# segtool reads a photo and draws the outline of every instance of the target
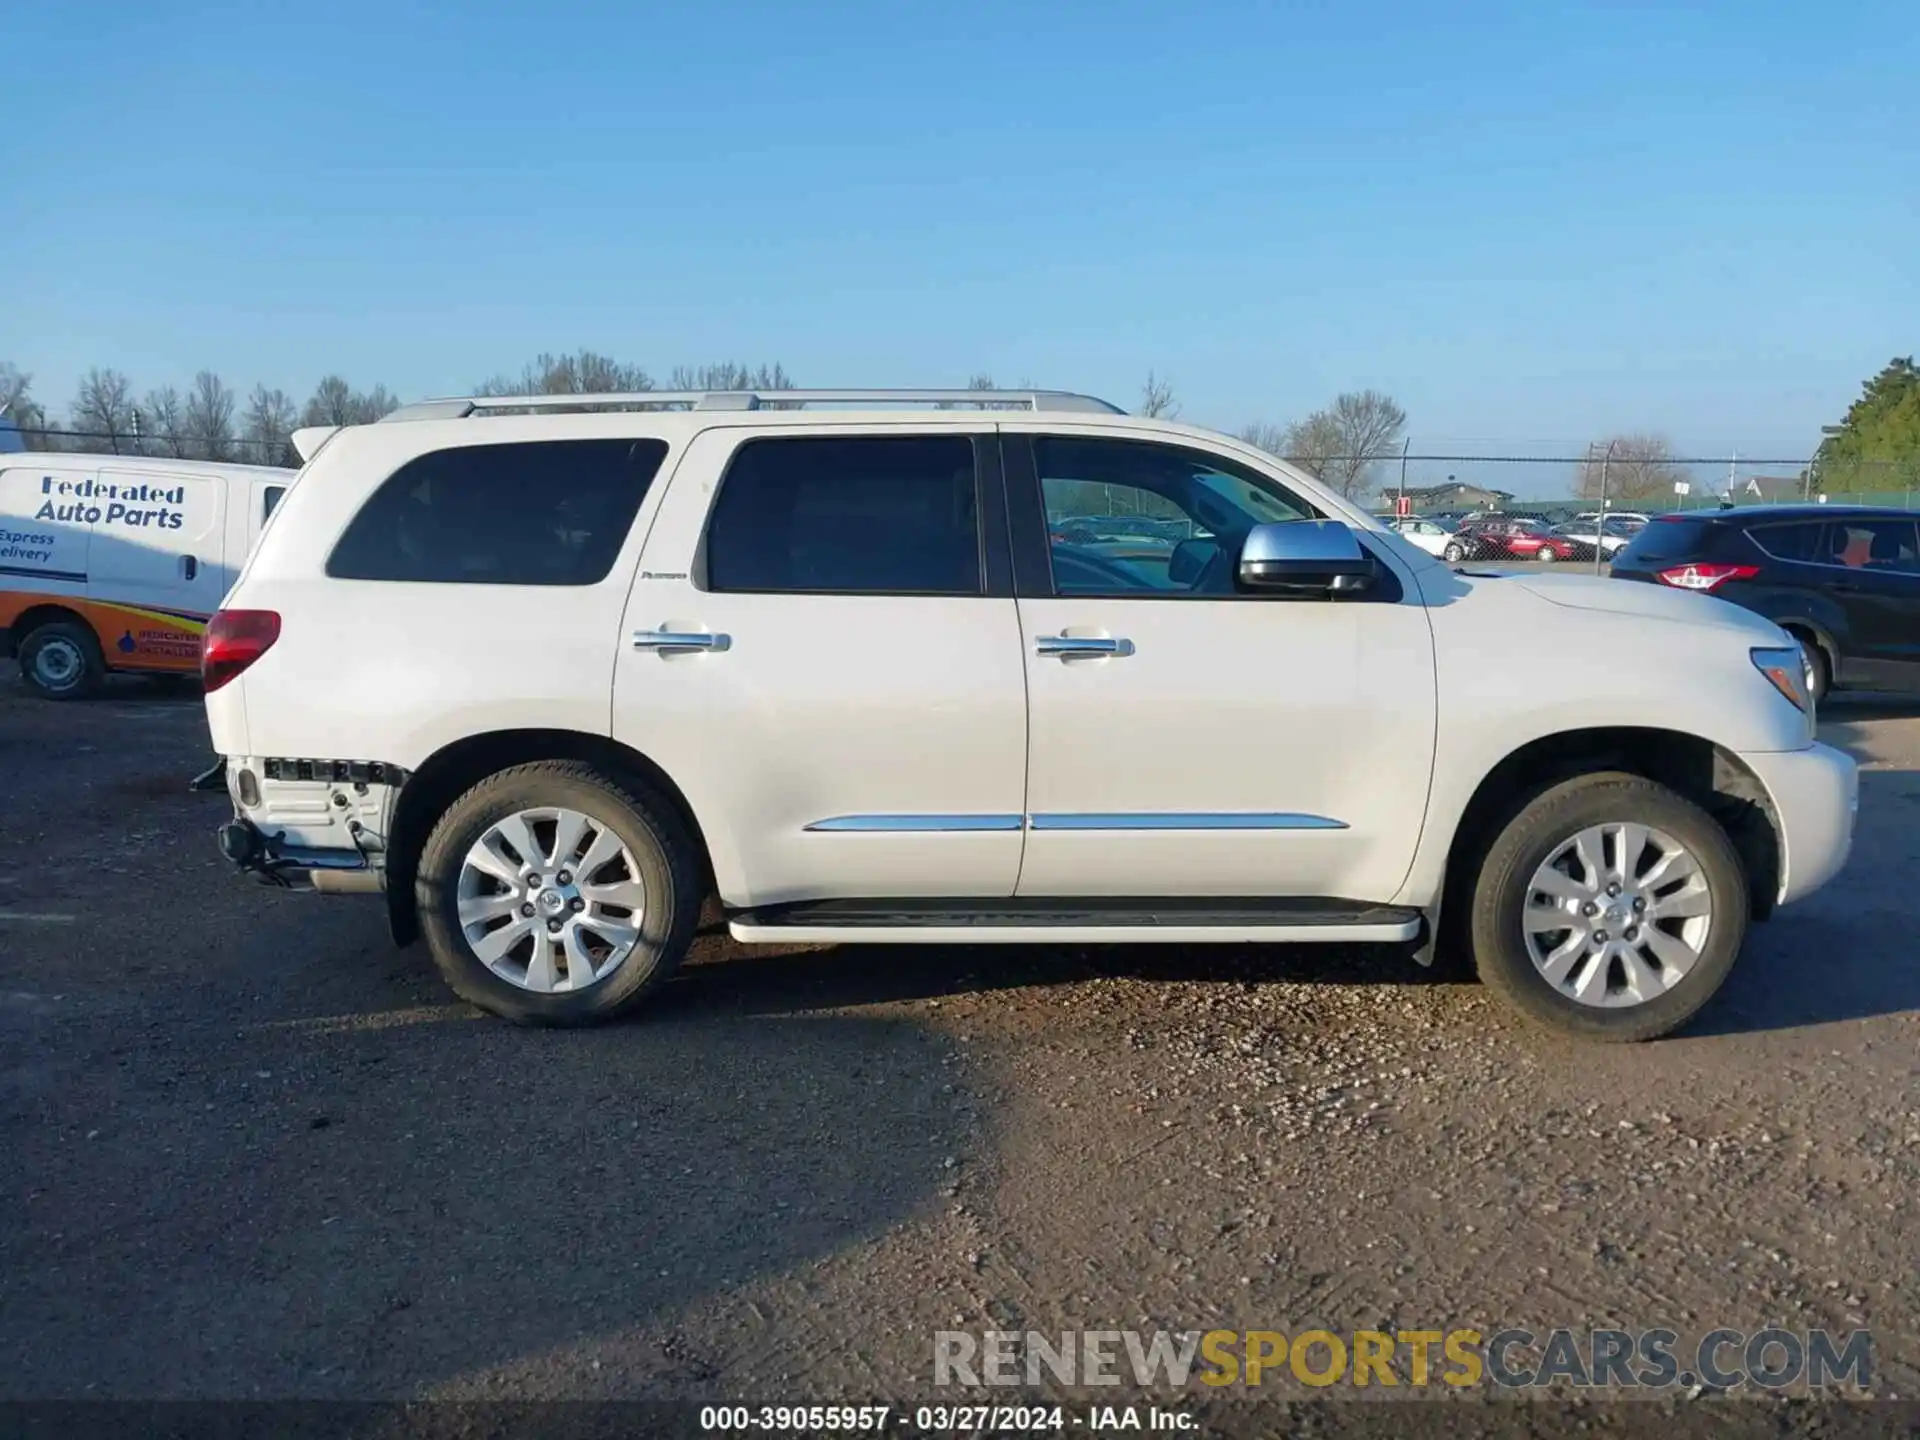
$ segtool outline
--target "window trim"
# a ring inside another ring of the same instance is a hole
[[[726,457],[700,525],[689,582],[697,592],[721,595],[863,598],[881,600],[1011,598],[1014,593],[1013,568],[1007,541],[1006,497],[999,454],[992,429],[902,427],[897,429],[819,432],[791,430],[745,432]],[[723,493],[743,452],[752,445],[770,443],[843,443],[866,440],[957,439],[967,440],[972,448],[979,583],[972,592],[941,591],[714,588],[709,571],[709,542]]]
[[[1126,602],[1298,604],[1305,603],[1372,604],[1399,603],[1419,594],[1401,569],[1362,527],[1351,527],[1359,544],[1375,561],[1384,582],[1366,592],[1336,600],[1324,597],[1238,591],[1214,596],[1175,591],[1098,594],[1062,594],[1056,589],[1052,568],[1052,553],[1034,442],[1043,439],[1094,440],[1153,446],[1208,456],[1223,468],[1258,469],[1240,457],[1221,454],[1189,441],[1145,435],[1117,435],[1087,430],[1003,429],[999,437],[1012,538],[1016,594],[1021,598],[1095,602]],[[1327,510],[1280,477],[1268,477],[1288,490],[1314,518],[1346,519]]]

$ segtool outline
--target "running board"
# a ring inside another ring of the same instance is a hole
[[[1216,943],[1403,942],[1418,938],[1422,917],[1417,909],[1324,898],[1033,898],[1013,899],[872,899],[811,901],[730,911],[729,932],[742,943],[1105,943],[1143,941],[1163,943]]]

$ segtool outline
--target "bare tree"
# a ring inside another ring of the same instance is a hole
[[[1288,427],[1256,422],[1248,425],[1239,432],[1238,438],[1277,457],[1285,456]]]
[[[340,375],[325,376],[318,384],[302,413],[301,422],[304,426],[345,426],[373,423],[399,406],[398,399],[381,384],[364,393],[354,391]]]
[[[517,378],[501,374],[483,383],[476,392],[485,395],[536,394],[540,395],[597,394],[653,390],[655,383],[643,367],[620,362],[608,356],[584,349],[574,354],[557,356],[544,351],[524,367]]]
[[[0,415],[10,419],[23,433],[44,429],[47,420],[43,409],[30,395],[31,374],[20,370],[10,362],[0,362]],[[44,434],[25,433],[21,439],[28,449],[49,449]]]
[[[183,418],[188,451],[195,458],[217,461],[231,459],[233,455],[235,396],[214,371],[202,370],[196,376],[185,403]]]
[[[727,362],[697,366],[675,366],[671,374],[669,389],[693,391],[782,390],[795,388],[791,378],[779,363],[754,367]]]
[[[255,463],[278,466],[293,463],[290,454],[290,435],[296,424],[297,414],[292,400],[280,389],[257,384],[249,398],[241,432],[250,452],[244,457]]]
[[[1357,498],[1369,491],[1375,464],[1393,454],[1406,422],[1405,411],[1390,397],[1378,391],[1368,390],[1339,394],[1333,404],[1282,430],[1270,425],[1254,424],[1241,432],[1241,438],[1298,465],[1346,498]]]
[[[1663,437],[1643,434],[1626,434],[1595,444],[1588,458],[1577,467],[1573,489],[1577,499],[1599,500],[1604,485],[1609,501],[1647,501],[1672,496],[1674,483],[1687,479],[1685,472],[1672,463],[1670,446]],[[1610,461],[1605,458],[1610,445],[1612,452]]]
[[[1169,382],[1158,378],[1154,372],[1150,370],[1142,388],[1142,398],[1139,414],[1148,418],[1177,418],[1180,407]]]
[[[183,406],[178,392],[172,385],[151,389],[137,413],[142,453],[182,458],[186,456]]]
[[[113,369],[91,368],[81,382],[70,413],[70,427],[85,436],[84,449],[109,448],[116,454],[134,450],[134,403],[131,383],[124,374]]]

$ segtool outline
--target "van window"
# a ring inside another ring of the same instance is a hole
[[[286,486],[268,486],[264,491],[263,495],[262,522],[269,518],[277,505],[286,492]]]
[[[407,462],[383,483],[353,519],[331,553],[326,572],[332,578],[408,582],[568,586],[595,584],[607,576],[668,447],[660,439],[598,439],[475,445],[431,452]]]

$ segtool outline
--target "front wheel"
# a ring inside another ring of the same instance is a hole
[[[460,997],[505,1019],[528,1025],[571,1026],[599,1022],[631,1009],[673,972],[690,946],[701,908],[699,853],[673,809],[643,789],[578,762],[541,762],[500,771],[466,791],[441,817],[421,854],[416,892],[422,929],[442,976]]]
[[[1466,558],[1464,548],[1457,543],[1450,543],[1444,548],[1443,557],[1448,563],[1458,563]]]
[[[1476,965],[1481,979],[1529,1017],[1573,1036],[1600,1041],[1645,1041],[1676,1030],[1713,996],[1731,969],[1743,942],[1750,908],[1746,878],[1733,844],[1712,817],[1676,792],[1641,777],[1609,771],[1549,786],[1523,805],[1496,838],[1477,879],[1470,919]]]

